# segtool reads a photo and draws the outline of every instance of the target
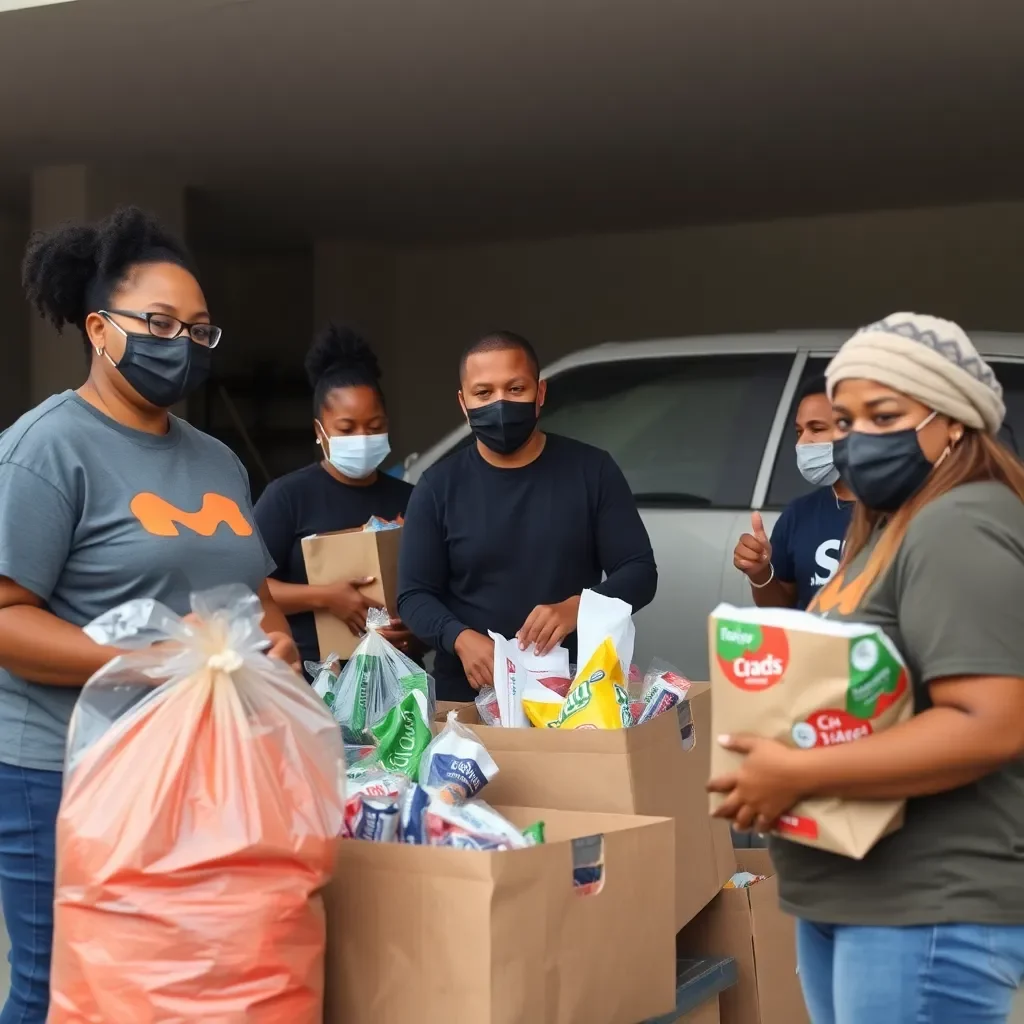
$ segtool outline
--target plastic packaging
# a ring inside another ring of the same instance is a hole
[[[378,532],[397,529],[403,525],[403,519],[399,516],[395,521],[385,520],[376,516],[372,516],[363,527],[363,532]]]
[[[283,663],[266,658],[260,599],[243,587],[227,587],[193,597],[196,622],[183,620],[152,600],[131,602],[98,619],[84,630],[93,640],[133,651],[111,662],[88,682],[72,715],[58,828],[54,947],[49,1024],[91,1021],[246,1021],[252,1024],[305,1023],[321,1019],[324,964],[324,915],[319,893],[333,871],[337,839],[344,822],[342,741],[336,724],[320,698]]]
[[[332,707],[336,699],[338,682],[343,666],[341,658],[337,654],[331,653],[323,662],[305,661],[304,669],[312,681],[312,688],[328,707]]]
[[[552,727],[560,716],[564,701],[558,694],[540,681],[530,680],[524,690],[522,700],[524,711],[530,723],[534,726],[540,728]]]
[[[493,727],[500,725],[500,713],[496,694],[493,687],[487,686],[480,689],[475,699],[476,708],[482,724]]]
[[[632,720],[624,674],[613,641],[609,637],[601,644],[576,678],[553,727],[563,729],[593,728],[602,729],[617,729],[631,726]]]
[[[422,718],[428,729],[434,713],[435,704],[433,679],[427,672],[380,636],[376,629],[382,620],[368,617],[368,633],[360,642],[342,672],[337,684],[337,695],[331,710],[341,727],[345,743],[377,746],[379,738],[374,731],[402,702],[407,695],[414,693],[422,697],[415,704],[423,710]],[[389,621],[385,612],[383,622]]]
[[[525,690],[532,684],[540,684],[563,698],[572,684],[568,650],[558,645],[546,655],[540,656],[533,645],[525,651],[520,649],[518,640],[505,638],[494,632],[489,634],[495,645],[493,670],[494,688],[498,705],[500,726],[523,728],[530,725],[522,703]]]
[[[429,745],[423,754],[419,774],[420,784],[431,791],[432,795],[448,803],[460,803],[477,796],[498,771],[498,767],[474,733],[457,721],[457,711],[449,711],[445,726]]]
[[[644,678],[643,710],[635,719],[637,725],[646,723],[658,715],[671,709],[686,700],[691,683],[672,667],[656,658]]]
[[[583,590],[579,606],[577,635],[578,639],[577,660],[579,666],[586,666],[606,639],[610,640],[620,659],[623,686],[630,677],[635,641],[635,629],[632,617],[632,608],[626,602],[599,594],[591,590]]]

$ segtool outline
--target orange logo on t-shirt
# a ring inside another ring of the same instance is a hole
[[[248,537],[252,535],[253,529],[236,502],[228,497],[213,493],[204,493],[201,508],[194,513],[181,510],[152,492],[144,492],[137,495],[130,504],[131,510],[145,530],[152,535],[166,537],[178,537],[180,525],[201,536],[211,537],[222,524],[226,524],[237,537]]]
[[[863,572],[847,584],[844,570],[840,570],[836,575],[816,596],[809,606],[808,611],[819,613],[828,613],[838,610],[840,614],[848,616],[854,614],[860,605],[868,588],[868,584]]]

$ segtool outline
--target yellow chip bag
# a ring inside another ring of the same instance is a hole
[[[545,701],[533,700],[523,697],[522,704],[525,712],[532,725],[538,728],[549,728],[554,726],[560,715],[563,707],[563,701],[559,699],[554,701]]]
[[[553,727],[567,729],[617,729],[628,727],[632,722],[626,685],[618,654],[610,637],[606,638],[576,677],[568,693]]]

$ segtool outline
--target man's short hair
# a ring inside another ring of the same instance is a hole
[[[798,408],[801,403],[807,398],[816,395],[827,395],[827,388],[825,374],[819,374],[804,380],[798,389],[794,408]]]
[[[464,378],[468,359],[474,354],[497,351],[520,350],[526,355],[535,375],[539,378],[540,372],[539,360],[533,345],[525,338],[513,332],[501,330],[487,333],[474,342],[464,351],[460,360],[459,369],[460,382]]]

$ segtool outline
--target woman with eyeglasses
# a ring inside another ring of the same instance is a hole
[[[313,341],[306,358],[306,370],[313,393],[313,438],[320,449],[320,459],[271,483],[256,504],[255,513],[258,526],[277,567],[268,584],[275,600],[287,616],[304,662],[318,662],[320,653],[313,612],[325,610],[347,624],[357,635],[365,630],[366,616],[373,604],[363,588],[373,581],[365,579],[342,580],[332,586],[312,586],[308,581],[301,544],[303,536],[361,528],[371,517],[392,521],[404,515],[413,486],[379,471],[390,450],[387,415],[378,360],[366,342],[350,328],[328,325]],[[390,629],[379,632],[397,647],[414,657],[424,649],[397,619]]]
[[[0,435],[0,897],[11,944],[11,987],[0,1024],[44,1024],[48,1011],[56,823],[68,722],[84,682],[120,652],[95,644],[80,627],[129,599],[154,598],[180,614],[188,613],[190,593],[239,582],[261,595],[272,655],[297,666],[298,656],[284,617],[271,598],[265,580],[274,567],[254,525],[246,471],[230,449],[168,412],[205,381],[219,336],[185,249],[151,217],[127,207],[100,224],[64,227],[31,239],[22,268],[28,300],[59,329],[70,325],[81,333],[90,370],[82,387],[49,397]]]

